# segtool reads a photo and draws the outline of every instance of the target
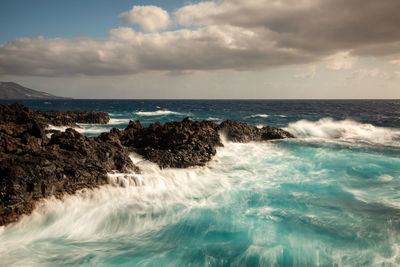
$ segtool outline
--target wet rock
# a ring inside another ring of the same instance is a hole
[[[45,118],[49,124],[56,126],[74,126],[78,123],[97,124],[107,124],[110,119],[108,114],[103,112],[93,111],[38,111],[37,113]]]
[[[219,131],[226,135],[229,141],[240,142],[261,141],[266,140],[288,138],[294,137],[291,134],[281,129],[272,127],[264,127],[260,129],[254,126],[245,123],[229,120],[224,122],[219,125],[211,121],[192,121],[187,118],[180,122],[169,122],[163,125],[159,122],[152,124],[145,128],[141,125],[139,121],[134,122],[130,121],[128,127],[123,131],[114,130],[109,133],[104,134],[102,138],[116,139],[120,139],[122,145],[132,148],[130,149],[141,155],[146,159],[158,164],[162,168],[170,167],[179,168],[184,168],[192,166],[204,166],[216,153],[216,147],[222,146]]]
[[[215,129],[216,124],[208,121],[198,122],[186,119],[181,122],[170,122],[163,125],[159,123],[153,124],[146,128],[136,134],[133,144],[137,152],[142,155],[147,159],[158,164],[161,168],[170,167],[185,168],[190,166],[203,165],[210,160],[216,153],[216,147],[222,145],[218,132]]]
[[[240,142],[261,141],[268,140],[289,138],[293,138],[294,136],[288,132],[282,129],[269,126],[264,127],[260,128],[252,125],[248,125],[247,123],[239,122],[231,120],[226,120],[217,126],[217,130],[224,134],[229,141],[236,142]]]
[[[12,123],[19,124],[31,123],[33,119],[37,123],[42,126],[52,125],[57,126],[76,126],[76,123],[103,124],[109,123],[109,116],[107,113],[95,111],[35,111],[17,103],[10,105],[0,104],[0,124],[12,122]]]
[[[112,171],[125,172],[139,171],[129,157],[129,152],[135,152],[164,168],[170,167],[179,168],[205,165],[216,153],[216,148],[223,145],[220,138],[220,133],[226,134],[227,139],[234,142],[259,141],[294,137],[289,133],[279,128],[269,127],[258,128],[244,123],[229,120],[219,124],[209,121],[192,121],[187,118],[180,122],[168,122],[163,125],[159,122],[143,127],[139,121],[130,121],[125,130],[114,129],[97,137],[85,137],[71,127],[64,131],[53,131],[50,139],[46,136],[45,128],[50,124],[59,126],[80,123],[107,123],[109,119],[106,113],[86,111],[70,112],[36,112],[19,104],[5,105],[0,103],[0,226],[17,220],[21,214],[30,214],[38,200],[51,196],[61,197],[65,194],[71,194],[83,188],[92,188],[107,183],[107,173]]]
[[[6,224],[15,221],[23,214],[29,214],[33,209],[37,201],[50,195],[61,197],[66,193],[71,194],[83,188],[92,188],[107,183],[107,173],[114,170],[121,172],[130,172],[138,170],[129,157],[129,150],[121,145],[119,139],[113,140],[103,140],[99,138],[87,137],[70,128],[63,132],[58,131],[54,132],[50,140],[46,135],[44,130],[47,125],[41,114],[17,104],[11,106],[0,104],[0,225]],[[69,119],[64,121],[70,123]]]

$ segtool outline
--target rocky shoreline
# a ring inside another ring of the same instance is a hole
[[[22,214],[29,214],[34,209],[36,201],[51,196],[61,197],[65,194],[72,194],[81,189],[98,187],[108,182],[107,173],[114,171],[130,173],[139,171],[129,157],[130,152],[134,152],[157,164],[162,168],[184,168],[192,166],[204,166],[216,153],[216,147],[223,146],[220,136],[221,132],[229,140],[235,142],[243,142],[258,141],[287,138],[294,138],[291,134],[281,129],[269,126],[261,128],[244,123],[228,120],[218,124],[211,121],[192,121],[187,118],[180,122],[168,122],[163,125],[159,122],[143,127],[139,121],[130,121],[125,130],[113,129],[96,137],[86,137],[70,127],[65,132],[53,131],[50,139],[46,128],[50,125],[76,127],[76,123],[85,123],[106,124],[109,120],[109,115],[103,112],[89,111],[36,111],[18,104],[8,105],[0,103],[0,226],[17,221]]]

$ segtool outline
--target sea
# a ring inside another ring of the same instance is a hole
[[[296,139],[246,143],[232,143],[222,138],[224,146],[217,149],[217,154],[206,166],[183,169],[163,169],[135,154],[130,157],[141,170],[140,174],[109,173],[110,184],[93,190],[84,190],[60,200],[52,198],[41,201],[31,215],[25,216],[17,223],[0,228],[0,266],[400,266],[400,100],[26,100],[19,102],[36,110],[94,110],[108,112],[112,118],[107,125],[95,125],[81,124],[78,131],[87,136],[96,136],[113,128],[124,129],[130,120],[140,120],[145,126],[155,122],[179,121],[187,117],[193,120],[208,120],[219,122],[231,119],[259,126],[269,125],[283,128],[295,135]]]

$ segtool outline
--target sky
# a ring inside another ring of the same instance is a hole
[[[78,98],[183,99],[400,99],[400,91],[400,0],[267,0],[165,1],[91,0],[2,0],[0,4],[0,81],[14,81],[27,87],[57,95]]]

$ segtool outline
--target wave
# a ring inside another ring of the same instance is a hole
[[[145,111],[135,112],[134,114],[141,116],[156,116],[173,115],[181,115],[181,113],[167,110],[156,110],[158,111],[154,111],[146,112]]]
[[[108,123],[110,125],[128,124],[131,119],[123,119],[111,118]]]
[[[221,121],[221,119],[216,117],[209,117],[205,119],[208,121]]]
[[[110,127],[106,125],[94,124],[76,124],[80,127],[59,126],[50,125],[45,129],[48,130],[57,130],[62,132],[66,130],[68,128],[72,128],[78,132],[82,134],[98,134],[109,131],[110,129]],[[49,134],[49,138],[51,135],[52,134]]]
[[[351,120],[344,120],[338,121],[331,118],[324,118],[314,122],[305,120],[301,120],[293,123],[289,123],[288,127],[284,128],[299,138],[311,138],[334,139],[346,141],[355,141],[371,143],[375,143],[391,145],[395,145],[399,144],[400,136],[400,129],[385,128],[366,123],[362,123]]]
[[[270,116],[267,114],[255,114],[248,117],[253,118],[259,117],[262,118],[267,118]]]
[[[74,127],[60,126],[49,125],[44,129],[47,130],[56,130],[64,132],[62,131],[64,131],[68,128],[72,128]],[[74,129],[77,129],[75,126]]]
[[[77,131],[82,134],[100,134],[104,132],[108,132],[110,129],[111,128],[105,125],[103,126],[95,125],[97,126],[87,125],[79,125],[84,127],[80,128],[73,128]]]
[[[30,237],[22,236],[17,237],[19,244],[30,244],[32,240],[39,239],[44,235],[59,238],[65,237],[76,240],[87,241],[95,238],[101,239],[107,236],[111,238],[115,235],[122,237],[126,234],[133,235],[140,235],[157,230],[168,224],[178,221],[184,214],[185,210],[197,207],[211,207],[217,204],[211,196],[216,194],[230,187],[228,177],[222,177],[207,167],[197,167],[186,169],[161,169],[155,164],[143,159],[136,154],[132,154],[131,159],[141,170],[141,174],[131,173],[108,173],[109,184],[96,189],[89,190],[85,189],[77,192],[73,195],[67,195],[61,200],[53,197],[40,201],[31,215],[25,216],[17,223],[4,227],[0,227],[0,239],[2,243],[0,253],[7,251],[7,240],[1,235],[3,231],[29,231]],[[135,222],[135,226],[132,230],[132,222]],[[15,245],[11,239],[9,244]]]
[[[265,265],[280,265],[284,249],[301,265],[318,265],[320,258],[314,251],[324,250],[321,265],[336,265],[335,255],[349,253],[348,266],[359,262],[361,253],[368,254],[368,260],[379,260],[375,241],[370,247],[358,249],[358,244],[364,244],[371,240],[377,240],[387,248],[399,241],[388,240],[387,236],[399,236],[383,219],[391,218],[396,210],[386,207],[387,215],[382,213],[382,206],[363,201],[376,198],[380,201],[383,194],[389,197],[386,201],[398,201],[397,186],[398,175],[394,171],[374,178],[386,181],[380,185],[362,189],[368,193],[359,195],[358,186],[352,186],[343,169],[354,171],[350,163],[344,167],[341,162],[348,162],[343,154],[329,151],[320,155],[320,162],[316,162],[313,153],[304,153],[281,145],[291,145],[296,147],[297,143],[276,142],[244,143],[223,142],[225,146],[219,148],[214,159],[205,166],[185,169],[163,169],[135,154],[130,155],[133,162],[141,169],[141,173],[109,173],[110,184],[93,190],[84,190],[60,200],[53,198],[42,201],[30,216],[26,216],[18,223],[0,228],[0,252],[2,264],[6,266],[112,265],[135,262],[139,266],[155,265],[162,266],[167,265],[184,266],[188,264],[187,255],[196,255],[197,263],[203,263],[217,255],[216,259],[221,259],[245,266],[254,264],[254,258]],[[336,157],[341,165],[336,174],[319,168],[324,164],[331,164]],[[359,242],[343,248],[349,239]],[[304,243],[313,245],[304,249]],[[388,164],[394,159],[387,159]],[[366,182],[363,177],[360,182]],[[350,249],[355,253],[349,254]]]

